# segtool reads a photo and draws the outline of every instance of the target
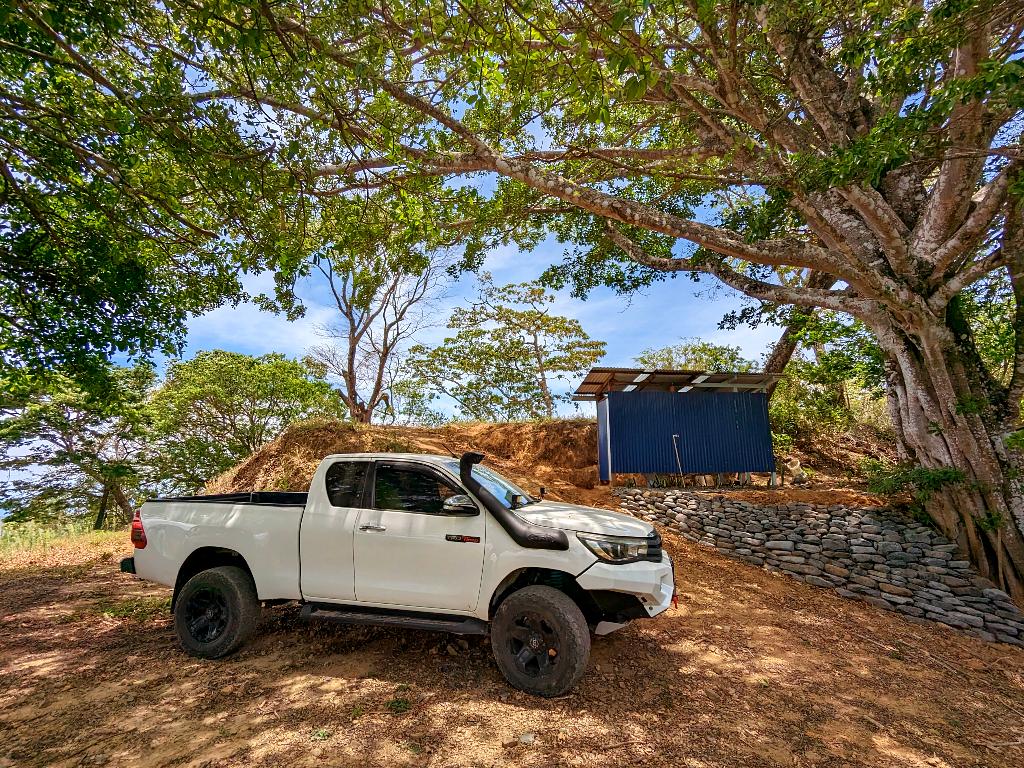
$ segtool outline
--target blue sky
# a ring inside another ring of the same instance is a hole
[[[757,361],[779,335],[779,328],[767,327],[721,331],[717,326],[724,313],[742,305],[738,294],[705,277],[699,284],[682,275],[658,283],[633,296],[619,296],[609,289],[596,289],[585,301],[572,298],[567,290],[559,292],[554,312],[579,320],[589,336],[607,342],[607,354],[601,365],[633,365],[633,357],[645,348],[665,346],[685,337],[697,337],[717,343],[739,346],[746,356]],[[299,357],[311,346],[322,341],[317,334],[317,326],[333,319],[336,315],[322,284],[312,277],[298,289],[307,307],[306,316],[295,321],[264,311],[249,303],[233,307],[227,306],[190,320],[185,358],[201,350],[219,348],[257,355],[275,351]],[[521,252],[514,246],[502,247],[489,254],[484,265],[498,285],[534,280],[548,266],[561,260],[564,247],[550,238],[531,252]],[[438,303],[437,324],[420,333],[417,340],[427,344],[438,343],[446,334],[444,323],[453,306],[465,303],[475,295],[477,276],[469,272],[448,286],[445,296]],[[245,285],[250,294],[273,291],[271,274],[247,275]],[[581,413],[587,416],[594,406],[584,405]],[[562,412],[573,413],[569,405]]]

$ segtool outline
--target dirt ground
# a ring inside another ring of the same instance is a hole
[[[92,536],[53,550],[6,557],[0,565],[0,767],[25,766],[523,766],[931,766],[1019,766],[1024,764],[1024,651],[969,639],[943,627],[919,625],[806,585],[738,563],[668,535],[665,541],[677,564],[680,607],[595,642],[588,672],[576,692],[546,701],[516,692],[501,679],[481,638],[460,647],[455,638],[416,632],[302,623],[294,606],[266,610],[259,637],[235,656],[216,662],[195,661],[178,650],[166,610],[170,591],[117,572],[117,560],[128,551],[125,534]]]

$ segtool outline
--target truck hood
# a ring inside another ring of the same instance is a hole
[[[625,514],[607,510],[553,501],[542,501],[514,510],[515,514],[524,520],[537,525],[573,531],[620,536],[647,537],[654,530],[652,525]]]

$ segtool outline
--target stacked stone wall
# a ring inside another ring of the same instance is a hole
[[[911,620],[940,622],[988,640],[1024,646],[1024,616],[1005,593],[980,576],[950,542],[932,528],[883,508],[797,503],[759,505],[718,494],[680,490],[617,489],[623,511],[667,527],[689,539],[711,547],[724,554],[885,609],[901,613]]]

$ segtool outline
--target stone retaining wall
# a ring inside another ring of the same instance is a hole
[[[724,494],[675,490],[617,489],[622,510],[668,527],[687,538],[712,547],[729,556],[757,565],[886,609],[899,612],[912,620],[941,622],[984,639],[1024,646],[1024,616],[1006,594],[976,573],[969,562],[958,553],[957,547],[932,529],[883,509],[797,503],[758,505],[731,499]]]

